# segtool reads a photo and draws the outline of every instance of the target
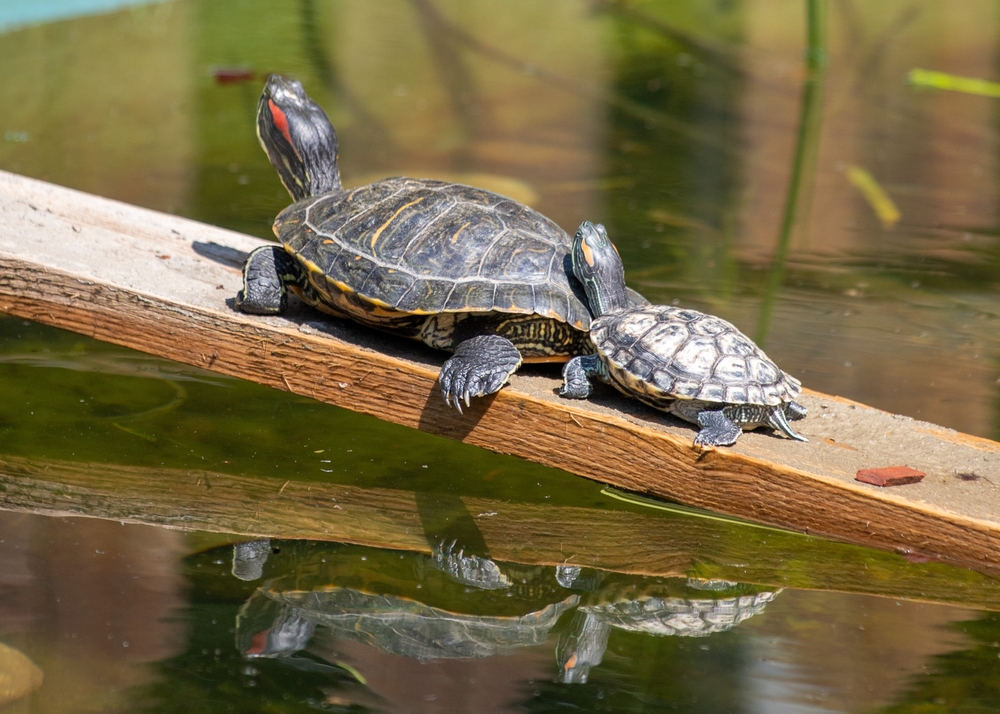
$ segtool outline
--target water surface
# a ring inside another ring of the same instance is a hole
[[[695,2],[380,0],[171,0],[116,9],[98,3],[67,16],[64,3],[43,3],[52,22],[10,25],[0,37],[0,168],[265,237],[288,198],[254,139],[253,112],[264,76],[276,70],[300,78],[338,126],[346,184],[402,173],[465,180],[525,200],[570,230],[585,219],[604,222],[621,251],[630,283],[653,300],[710,310],[757,337],[777,363],[813,388],[990,438],[998,438],[997,99],[911,87],[904,78],[915,67],[995,80],[997,8],[989,2],[814,3],[825,21],[826,63],[815,76],[810,123],[803,129],[805,2],[782,0]],[[260,578],[245,582],[231,575],[232,547],[153,527],[4,514],[0,641],[27,654],[47,675],[42,689],[14,706],[26,711],[277,711],[363,709],[399,711],[594,711],[899,712],[997,709],[997,618],[979,606],[966,608],[837,590],[819,575],[832,556],[822,548],[763,543],[738,526],[724,526],[713,539],[785,563],[790,585],[739,579],[701,600],[773,593],[757,613],[702,637],[609,629],[606,649],[584,683],[568,683],[557,650],[589,603],[626,602],[627,574],[608,574],[563,588],[551,563],[531,575],[545,586],[520,600],[449,579],[424,551],[276,541]],[[473,498],[616,513],[629,508],[569,474],[433,437],[290,395],[177,365],[12,318],[0,319],[0,451],[8,457],[200,470],[283,483],[289,479],[421,493],[429,499]],[[469,617],[505,614],[498,604],[516,602],[522,615],[577,595],[540,642],[488,657],[420,660],[355,639],[320,621],[294,657],[250,657],[238,635],[241,607],[325,548],[341,560],[333,581],[369,595],[394,595]],[[678,572],[634,586],[647,598],[695,600],[688,577],[712,580],[711,567],[685,563]],[[889,221],[858,186],[858,169],[875,179],[900,215]],[[925,572],[896,558],[886,582]],[[937,574],[962,593],[970,574],[948,569]],[[723,550],[702,552],[701,563],[726,563]],[[691,530],[693,521],[668,517],[663,527]],[[791,186],[797,189],[792,220],[783,232]],[[587,525],[575,534],[586,551]]]

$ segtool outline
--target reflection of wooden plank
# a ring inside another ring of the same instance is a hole
[[[638,404],[609,395],[587,403],[570,403],[553,396],[554,378],[528,374],[515,377],[512,386],[460,415],[444,406],[434,382],[441,355],[304,310],[290,317],[262,318],[237,314],[226,304],[240,287],[239,258],[261,241],[249,237],[0,172],[0,310],[179,361],[291,391],[408,426],[565,469],[591,479],[725,513],[877,547],[912,551],[986,569],[997,569],[1000,544],[1000,445],[815,393],[803,397],[812,414],[795,428],[812,440],[808,445],[754,433],[745,435],[735,448],[703,451],[692,446],[693,429],[673,424]],[[906,464],[929,474],[922,483],[883,491],[852,480],[858,468]]]
[[[913,564],[899,556],[791,533],[664,513],[523,504],[464,497],[464,505],[482,535],[492,557],[500,561],[547,565],[572,564],[631,574],[716,578],[771,586],[855,592],[1000,610],[1000,583],[988,576],[938,563]],[[35,460],[0,455],[0,485],[5,509],[56,515],[76,515],[202,531],[270,538],[328,540],[419,552],[430,552],[414,492],[250,478],[217,473]]]

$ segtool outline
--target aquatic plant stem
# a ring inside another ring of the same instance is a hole
[[[806,76],[803,87],[799,126],[790,179],[777,246],[764,294],[754,338],[758,345],[764,346],[770,328],[774,304],[785,277],[787,258],[794,229],[809,213],[813,173],[821,129],[823,93],[826,64],[826,22],[827,0],[807,0],[807,35]]]

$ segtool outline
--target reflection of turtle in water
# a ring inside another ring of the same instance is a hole
[[[259,579],[262,575],[264,566],[271,552],[271,545],[268,539],[257,540],[234,543],[233,548],[232,566],[231,573],[240,580],[249,581]]]
[[[603,587],[576,611],[568,631],[561,635],[557,647],[557,660],[560,667],[560,681],[567,683],[585,683],[591,669],[602,661],[611,629],[615,628],[658,636],[702,637],[728,630],[752,616],[760,613],[777,592],[755,590],[750,586],[720,581],[671,580],[654,582],[643,585],[634,580]]]
[[[450,541],[430,555],[389,553],[383,559],[370,549],[317,544],[283,547],[284,565],[245,602],[237,618],[237,648],[249,657],[288,657],[306,648],[320,630],[335,638],[361,642],[393,654],[419,659],[487,657],[543,643],[560,616],[579,602],[579,595],[569,595],[557,584],[550,568],[532,566],[506,567],[517,579],[504,574],[496,563],[487,558],[464,556]]]
[[[241,609],[237,635],[242,651],[249,656],[285,656],[305,648],[318,625],[326,628],[333,637],[361,642],[389,653],[421,660],[449,658],[479,658],[508,653],[514,649],[542,644],[547,640],[549,631],[563,613],[579,601],[577,594],[521,616],[491,616],[453,612],[427,605],[414,599],[331,586],[327,589],[305,592],[279,592],[268,589],[259,589]],[[239,623],[259,622],[273,616],[271,627],[259,632],[246,631]]]
[[[498,564],[490,558],[473,554],[466,554],[462,548],[456,550],[457,540],[442,541],[432,547],[432,559],[434,566],[457,582],[484,590],[508,589],[512,583],[511,577],[502,571]]]

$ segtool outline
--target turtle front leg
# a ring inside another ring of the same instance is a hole
[[[454,550],[458,540],[453,539],[449,542],[442,539],[437,545],[432,544],[432,554],[434,566],[457,582],[484,590],[493,590],[509,588],[512,583],[510,579],[491,558],[465,554],[464,549]]]
[[[460,342],[455,346],[453,355],[443,364],[439,377],[442,394],[447,404],[462,412],[461,402],[470,407],[470,398],[496,393],[523,362],[520,352],[509,339],[495,334],[487,334],[471,337]]]
[[[561,397],[576,399],[584,399],[589,397],[592,392],[591,376],[607,382],[607,373],[603,362],[597,354],[573,357],[568,361],[563,370],[563,385],[559,391]]]
[[[245,262],[243,271],[244,287],[235,297],[235,307],[246,314],[271,315],[283,313],[287,306],[287,287],[292,286],[300,287],[307,284],[307,279],[298,263],[280,246],[263,246],[252,251]]]

